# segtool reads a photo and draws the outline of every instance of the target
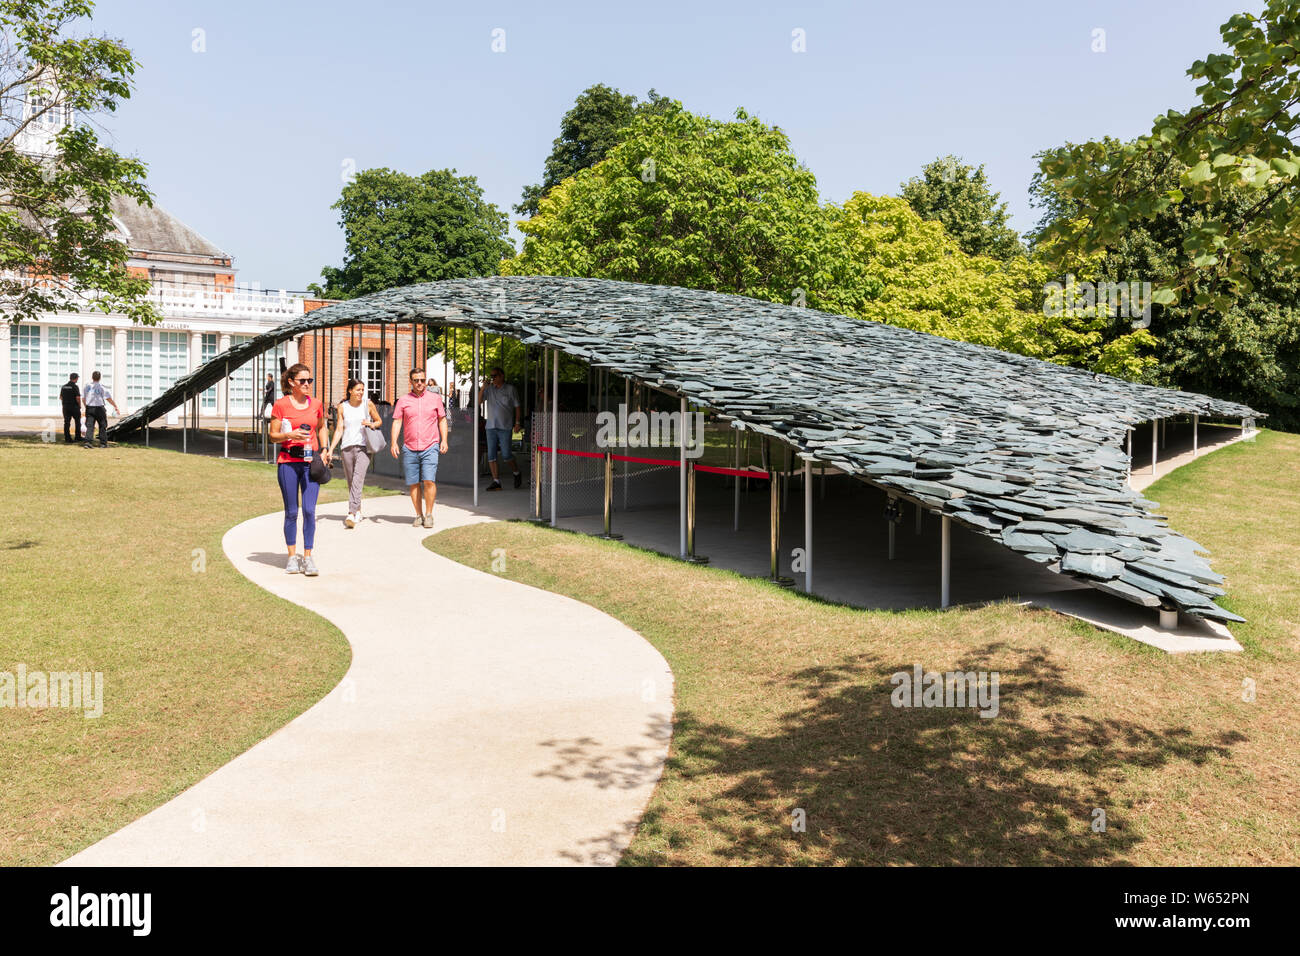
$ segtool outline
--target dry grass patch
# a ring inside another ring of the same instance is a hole
[[[720,570],[691,566],[617,544],[520,523],[475,525],[448,530],[428,539],[430,549],[487,571],[495,548],[507,548],[509,577],[593,604],[645,635],[668,659],[677,681],[675,729],[667,769],[623,862],[635,864],[1294,864],[1300,861],[1300,814],[1292,797],[1299,789],[1300,690],[1296,675],[1296,568],[1300,567],[1300,536],[1277,533],[1300,520],[1300,437],[1265,433],[1258,442],[1217,453],[1155,485],[1150,492],[1177,526],[1212,550],[1217,567],[1230,577],[1228,604],[1253,620],[1241,631],[1247,654],[1171,656],[1052,613],[1008,605],[947,612],[869,612],[825,604]],[[995,671],[1000,674],[1000,711],[992,720],[961,709],[899,709],[890,705],[891,675],[916,664],[928,670]],[[806,813],[807,832],[792,831],[795,810]],[[1243,701],[1243,681],[1255,681],[1256,700]],[[1252,504],[1260,486],[1268,490],[1269,508]],[[1092,830],[1098,809],[1105,811],[1106,832]]]

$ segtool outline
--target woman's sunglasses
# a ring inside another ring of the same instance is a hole
[[[295,384],[314,384],[314,378],[301,378],[295,380]]]

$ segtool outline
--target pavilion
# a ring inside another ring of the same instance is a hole
[[[1140,606],[1161,610],[1162,625],[1182,614],[1221,620],[1243,620],[1217,604],[1223,578],[1212,571],[1201,546],[1173,530],[1148,500],[1128,486],[1134,426],[1151,421],[1153,463],[1160,423],[1185,415],[1195,429],[1202,418],[1239,421],[1244,433],[1260,414],[1247,406],[1202,395],[1153,387],[897,327],[733,295],[595,279],[548,277],[492,277],[435,282],[392,289],[320,308],[221,353],[109,430],[117,438],[147,431],[149,422],[188,402],[279,343],[366,323],[416,337],[438,327],[472,332],[476,388],[483,335],[512,340],[524,349],[526,377],[533,370],[542,425],[533,434],[535,516],[552,522],[582,499],[603,510],[608,534],[619,463],[624,507],[636,483],[632,465],[673,473],[679,512],[679,557],[694,557],[695,474],[712,471],[731,476],[735,486],[767,479],[771,489],[771,577],[779,579],[779,495],[789,493],[790,455],[803,462],[805,590],[813,591],[813,467],[826,468],[885,491],[896,524],[904,503],[941,516],[940,605],[949,605],[949,528],[954,522],[1044,567]],[[672,459],[650,457],[633,447],[599,448],[589,444],[595,429],[572,429],[575,415],[589,423],[617,397],[620,383],[625,406],[671,403],[683,416],[698,408],[731,428],[735,468],[700,464],[684,439]],[[560,355],[587,365],[591,403],[576,413],[560,396]],[[740,464],[741,435],[758,443],[761,467]],[[584,460],[584,478],[560,463],[565,454]],[[478,427],[473,428],[474,462],[478,460]]]

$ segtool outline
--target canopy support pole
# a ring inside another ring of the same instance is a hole
[[[629,485],[629,463],[625,460],[622,464],[623,480],[623,507],[625,511],[628,507]],[[624,413],[622,417],[625,422],[630,409],[631,399],[631,378],[627,377],[625,383]],[[621,436],[624,449],[624,456],[628,454],[626,433]]]
[[[683,396],[680,400],[680,416],[678,432],[680,448],[679,488],[679,549],[680,557],[684,559],[688,556],[687,541],[687,484],[686,461],[686,446],[685,433],[687,418],[687,399]]]
[[[813,514],[813,496],[812,463],[810,459],[805,459],[804,470],[804,480],[805,500],[804,504],[805,546],[805,592],[811,594],[813,590],[813,532],[812,528]]]
[[[474,332],[473,376],[472,393],[473,406],[472,425],[472,456],[471,477],[473,489],[473,506],[478,507],[479,489],[478,485],[479,475],[479,420],[480,330],[476,328]]]
[[[950,603],[950,558],[951,554],[950,539],[950,517],[943,514],[941,532],[941,593],[940,597],[941,608],[947,608]]]
[[[552,352],[551,411],[551,465],[550,469],[551,493],[551,524],[553,528],[557,525],[558,457],[558,364],[559,350],[555,348]]]
[[[230,390],[229,361],[225,362],[225,385],[224,390],[225,398],[224,405],[223,458],[229,459],[229,394]]]
[[[733,512],[733,531],[739,531],[740,499],[740,476],[733,476],[734,499]],[[740,430],[732,429],[734,445],[734,466],[735,470],[740,470]]]

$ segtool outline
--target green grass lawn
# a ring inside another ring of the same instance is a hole
[[[1264,432],[1257,441],[1216,452],[1163,479],[1147,492],[1179,528],[1208,547],[1228,586],[1227,605],[1251,620],[1234,628],[1247,653],[1172,657],[1055,614],[1007,605],[945,612],[866,612],[821,603],[716,569],[694,567],[624,546],[520,523],[455,528],[429,538],[428,546],[487,571],[494,547],[507,547],[509,576],[592,603],[628,623],[662,650],[676,674],[676,723],[668,766],[624,864],[1063,863],[1104,864],[1294,864],[1300,861],[1300,767],[1294,756],[1300,735],[1300,534],[1300,437]],[[103,451],[0,438],[6,522],[0,534],[0,669],[103,671],[105,714],[96,720],[67,709],[0,709],[0,864],[55,863],[182,791],[310,706],[336,684],[350,661],[346,640],[328,622],[255,587],[226,562],[219,541],[233,524],[281,506],[268,466],[124,446]],[[970,711],[892,708],[889,675],[918,663],[931,670],[997,670],[1001,676],[1000,714],[984,721]],[[326,486],[321,500],[341,499],[342,481]],[[1105,833],[1090,829],[1097,808],[1106,812]],[[797,809],[806,817],[806,833],[790,827]],[[1243,681],[1254,682],[1255,700],[1243,701]]]
[[[103,716],[88,720],[80,709],[0,709],[0,865],[54,863],[112,832],[196,782],[309,707],[337,684],[351,660],[344,635],[326,621],[253,585],[233,568],[221,550],[222,535],[236,523],[282,507],[270,466],[128,446],[87,450],[75,445],[0,438],[5,480],[0,490],[0,591],[4,596],[4,619],[0,626],[0,671],[98,671],[104,674]],[[345,484],[338,480],[322,489],[322,502],[346,498]],[[271,540],[266,550],[281,551],[283,540]]]
[[[1300,760],[1300,681],[1300,436],[1263,432],[1259,438],[1200,459],[1147,490],[1177,528],[1211,549],[1215,567],[1227,577],[1227,605],[1251,620],[1234,628],[1246,653],[1172,656],[1062,616],[1009,604],[944,612],[870,612],[829,605],[718,569],[695,567],[629,547],[522,523],[470,525],[431,536],[427,547],[488,572],[494,549],[505,547],[509,577],[595,605],[640,632],[666,656],[676,678],[675,729],[665,773],[623,864],[1030,864],[1231,865],[1300,863]],[[918,664],[929,670],[998,671],[1001,712],[987,721],[970,710],[893,708],[889,676]],[[1105,812],[1105,832],[1094,832],[1098,809]],[[806,821],[805,833],[792,828],[798,810]],[[1246,682],[1254,683],[1254,700],[1243,700]]]

